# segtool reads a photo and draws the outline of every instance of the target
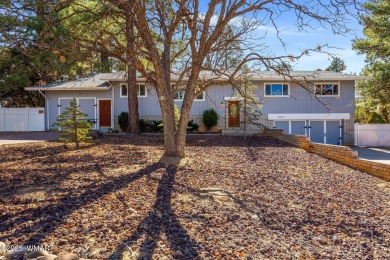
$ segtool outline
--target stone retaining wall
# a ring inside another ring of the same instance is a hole
[[[358,170],[364,171],[374,176],[390,181],[390,165],[364,160],[358,158],[358,152],[354,151],[349,147],[345,146],[328,145],[326,144],[312,143],[309,138],[305,136],[295,135],[284,135],[284,130],[278,130],[268,129],[270,130],[265,130],[259,135],[271,136],[278,139],[292,144],[303,149],[307,150],[309,152],[317,154],[326,158],[330,159]]]

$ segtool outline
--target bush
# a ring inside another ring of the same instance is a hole
[[[129,124],[129,117],[127,112],[121,112],[118,117],[118,123],[120,127],[123,132],[127,132]]]
[[[218,123],[218,115],[214,109],[212,107],[211,109],[205,110],[203,114],[203,122],[207,129],[208,130],[214,126],[216,126]]]
[[[174,108],[174,112],[175,126],[176,132],[178,129],[180,118],[180,112],[177,105],[175,103]]]
[[[197,131],[199,127],[198,124],[194,123],[193,119],[192,121],[191,119],[188,123],[187,128],[187,132],[190,132]]]
[[[150,120],[140,119],[140,128],[141,132],[152,133],[160,132],[162,130],[163,126],[162,121],[156,120]]]

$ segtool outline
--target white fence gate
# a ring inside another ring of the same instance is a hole
[[[358,146],[390,146],[390,124],[355,124],[355,145]]]
[[[44,108],[0,108],[0,131],[45,131],[45,117]]]

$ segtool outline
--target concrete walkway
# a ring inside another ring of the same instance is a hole
[[[353,150],[358,152],[358,158],[371,161],[390,165],[390,147],[351,147]]]
[[[43,142],[57,140],[59,136],[60,135],[56,132],[48,131],[50,132],[35,132],[19,133],[15,133],[13,134],[12,132],[8,133],[2,133],[0,136],[0,145],[5,144],[15,144],[22,143],[39,142]]]

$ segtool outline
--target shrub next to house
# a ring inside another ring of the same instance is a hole
[[[129,124],[129,117],[128,112],[121,112],[118,117],[118,123],[122,131],[123,132],[127,132]]]
[[[211,109],[205,110],[203,114],[203,124],[206,126],[207,130],[211,129],[212,127],[217,125],[218,123],[218,115],[214,109],[212,107]]]

